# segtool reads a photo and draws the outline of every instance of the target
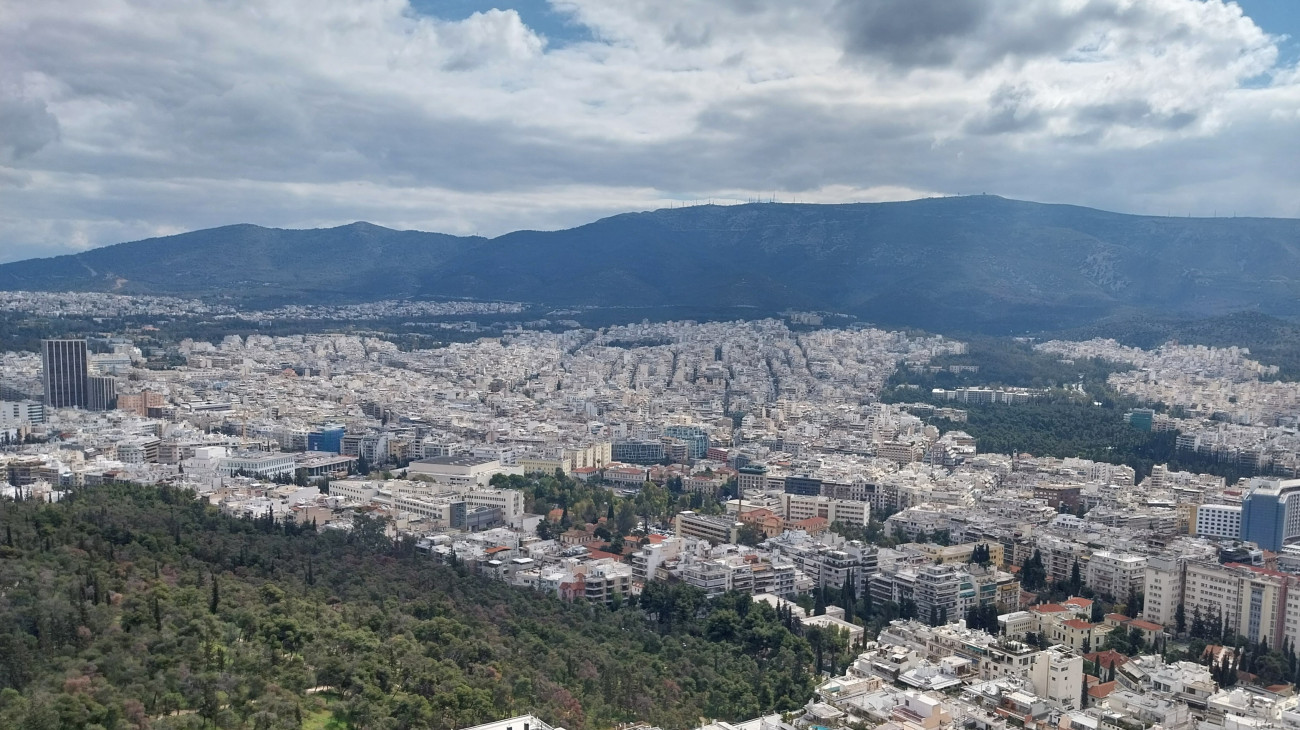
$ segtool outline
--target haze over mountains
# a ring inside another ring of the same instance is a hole
[[[1300,314],[1300,221],[1287,219],[1151,217],[979,196],[870,204],[762,204],[693,207],[618,215],[565,231],[519,231],[491,239],[388,229],[364,223],[319,230],[285,230],[237,225],[110,246],[72,255],[0,265],[0,287],[7,289],[102,291],[207,297],[230,296],[250,302],[311,302],[453,297],[523,301],[552,306],[639,307],[753,307],[757,316],[789,308],[840,312],[891,325],[1004,332],[1075,327],[1107,318],[1139,315],[1206,316],[1249,310],[1278,315]]]

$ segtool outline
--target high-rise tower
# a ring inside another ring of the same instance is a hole
[[[42,341],[43,380],[45,403],[48,408],[87,407],[89,398],[88,352],[86,340],[53,339]]]

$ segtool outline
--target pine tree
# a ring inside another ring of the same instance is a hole
[[[864,621],[869,621],[873,618],[874,610],[873,598],[869,583],[862,592],[862,596],[859,606],[859,614]]]
[[[214,573],[211,578],[211,594],[209,606],[210,613],[215,614],[218,612],[219,604],[220,602],[218,580]]]
[[[1180,636],[1183,635],[1186,629],[1186,615],[1184,605],[1181,601],[1176,608],[1175,615],[1175,624],[1176,634]]]

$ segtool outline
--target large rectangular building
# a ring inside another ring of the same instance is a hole
[[[780,495],[781,505],[781,516],[788,524],[816,517],[824,518],[831,524],[838,522],[864,527],[870,521],[870,502],[833,499],[825,497],[785,493]]]
[[[1243,500],[1241,528],[1241,539],[1257,543],[1261,548],[1275,552],[1281,551],[1283,545],[1300,537],[1300,491],[1300,479],[1280,480],[1252,478],[1249,483],[1249,491]]]
[[[1095,551],[1089,558],[1084,578],[1087,586],[1098,593],[1120,601],[1126,600],[1130,592],[1142,593],[1144,589],[1147,560],[1145,556],[1122,554],[1109,551]]]
[[[494,474],[506,472],[498,460],[467,456],[447,456],[411,462],[408,467],[408,475],[422,475],[428,477],[437,483],[466,486],[475,485],[486,486]]]
[[[101,411],[113,410],[116,406],[117,394],[117,382],[115,378],[110,376],[94,375],[87,378],[87,400],[85,406],[88,410]]]
[[[86,408],[89,401],[89,383],[87,342],[83,339],[42,339],[42,374],[45,402],[48,407],[55,408],[77,407]]]
[[[674,520],[675,535],[679,537],[693,537],[706,540],[713,544],[738,544],[738,535],[741,524],[729,518],[715,517],[698,514],[692,511],[686,511],[678,513]]]
[[[1195,535],[1202,537],[1237,540],[1241,537],[1242,521],[1242,505],[1204,504],[1196,507],[1195,518]]]

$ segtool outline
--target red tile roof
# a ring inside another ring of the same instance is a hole
[[[1095,698],[1105,698],[1116,689],[1117,682],[1111,681],[1098,684],[1088,689],[1088,696]]]
[[[1128,657],[1114,650],[1103,651],[1086,654],[1084,658],[1101,666],[1108,669],[1112,666],[1121,666],[1125,664],[1129,661]]]

